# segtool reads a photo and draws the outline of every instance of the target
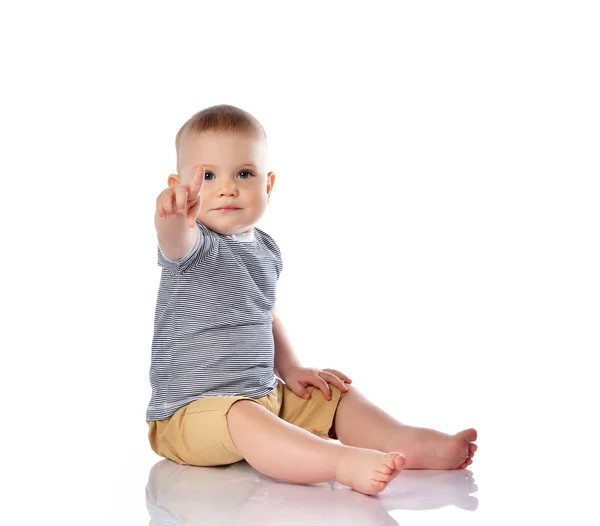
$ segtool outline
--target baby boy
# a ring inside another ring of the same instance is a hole
[[[368,400],[342,371],[303,366],[293,350],[275,306],[277,282],[282,270],[282,256],[277,243],[269,234],[255,226],[268,206],[276,176],[267,170],[267,140],[263,127],[251,114],[233,106],[219,104],[194,114],[176,135],[177,173],[169,176],[168,185],[156,198],[155,224],[158,243],[157,260],[162,269],[155,312],[150,377],[152,392],[146,415],[151,447],[158,454],[180,464],[203,466],[227,465],[244,459],[259,472],[282,481],[301,484],[335,480],[367,495],[377,495],[404,469],[462,469],[472,463],[478,433],[471,428],[452,435],[429,429],[404,425]]]

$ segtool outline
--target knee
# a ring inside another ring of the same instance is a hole
[[[348,385],[348,390],[346,391],[342,390],[335,386],[330,384],[330,388],[333,389],[340,391],[340,400],[349,396],[350,397],[361,397],[360,391],[358,391],[354,385]]]

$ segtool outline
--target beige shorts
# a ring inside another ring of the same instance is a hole
[[[332,395],[331,400],[325,399],[322,392],[314,386],[307,387],[311,395],[309,399],[303,399],[295,395],[283,382],[279,381],[277,387],[266,396],[254,399],[242,396],[214,396],[201,398],[179,409],[169,418],[158,421],[149,421],[149,441],[154,452],[179,464],[202,466],[213,466],[231,464],[243,459],[229,435],[226,416],[232,404],[241,399],[252,400],[286,421],[325,439],[336,438],[332,429],[335,412],[340,401],[341,391],[332,384],[328,384]]]

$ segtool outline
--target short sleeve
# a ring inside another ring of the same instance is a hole
[[[274,241],[276,249],[275,252],[276,257],[276,261],[277,279],[280,277],[283,267],[281,252],[278,245]]]
[[[210,234],[208,228],[198,221],[196,221],[196,231],[197,235],[194,243],[189,252],[181,258],[173,259],[166,256],[161,252],[160,247],[157,247],[157,264],[166,270],[173,274],[179,275],[187,272],[194,268],[205,259],[212,249],[215,244],[214,238]]]
[[[283,267],[281,251],[277,243],[274,238],[262,230],[258,230],[262,236],[263,241],[268,250],[270,251],[274,258],[275,263],[275,267],[277,275],[277,279],[279,279]]]

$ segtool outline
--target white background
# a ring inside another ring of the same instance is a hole
[[[269,138],[269,169],[278,174],[268,210],[257,225],[276,239],[284,256],[276,309],[304,365],[340,369],[373,401],[404,422],[452,432],[476,426],[480,444],[472,469],[478,485],[478,511],[392,512],[401,524],[450,523],[489,524],[545,517],[572,517],[592,524],[598,470],[596,356],[600,349],[599,152],[600,138],[599,17],[596,2],[518,1],[492,2],[126,2],[24,2],[1,8],[0,34],[2,49],[1,118],[3,331],[2,354],[2,474],[9,487],[2,513],[29,525],[55,517],[60,524],[148,524],[143,492],[151,466],[159,460],[148,447],[144,417],[150,394],[148,375],[154,310],[159,277],[153,221],[155,199],[175,167],[174,134],[194,112],[217,103],[240,106],[260,120]]]

